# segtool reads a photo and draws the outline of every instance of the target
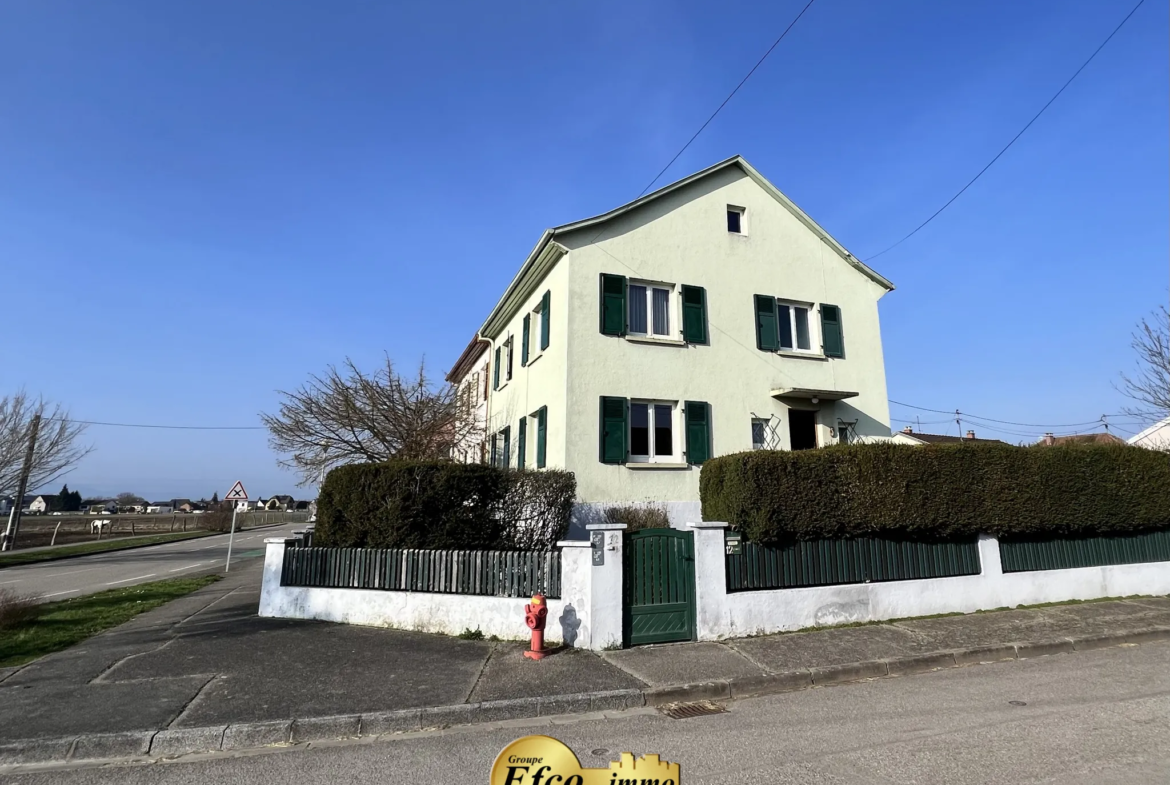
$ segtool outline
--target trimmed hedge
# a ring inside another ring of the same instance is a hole
[[[519,471],[478,464],[463,464],[446,461],[416,461],[396,460],[382,463],[346,465],[329,472],[319,494],[314,546],[333,547],[492,550],[549,550],[566,534],[577,485],[573,473],[553,470]]]
[[[766,543],[873,536],[942,540],[984,533],[999,536],[1059,536],[1122,533],[1170,527],[1170,454],[1122,445],[1075,445],[1039,448],[989,444],[964,444],[913,446],[885,443],[841,446],[805,451],[758,451],[718,457],[704,464],[700,481],[703,519],[728,521],[753,542]]]

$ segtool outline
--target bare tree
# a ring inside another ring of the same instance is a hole
[[[1164,305],[1148,317],[1142,319],[1132,337],[1131,345],[1137,356],[1138,369],[1134,376],[1122,375],[1122,392],[1136,402],[1139,406],[1126,408],[1124,413],[1148,420],[1157,420],[1170,416],[1170,313]]]
[[[130,507],[143,504],[146,502],[145,498],[130,492],[117,493],[115,500],[119,507]]]
[[[371,374],[363,373],[348,357],[341,371],[331,365],[321,377],[316,375],[294,392],[279,392],[283,398],[278,414],[260,414],[270,433],[269,444],[278,453],[289,456],[278,463],[301,474],[301,486],[315,482],[322,472],[333,466],[356,462],[381,461],[396,457],[411,459],[437,459],[450,457],[453,446],[474,435],[479,426],[464,415],[457,388],[449,384],[434,385],[421,364],[416,375],[408,378],[398,374],[387,356],[384,367]]]
[[[68,411],[58,404],[52,404],[39,396],[35,399],[22,389],[13,395],[0,397],[0,495],[16,493],[35,414],[42,417],[27,488],[34,489],[53,482],[67,473],[83,458],[92,451],[92,447],[78,443],[87,426],[70,421]]]

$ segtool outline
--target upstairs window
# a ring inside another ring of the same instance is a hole
[[[602,273],[600,277],[600,332],[605,335],[646,337],[665,339],[692,344],[708,344],[707,305],[705,289],[700,286],[631,280],[622,276]],[[542,316],[548,314],[546,305]]]
[[[744,223],[745,212],[744,208],[728,205],[727,210],[727,229],[729,233],[736,234],[746,234]]]
[[[630,282],[628,286],[628,309],[627,334],[663,337],[670,337],[672,286],[639,282]]]
[[[812,342],[810,336],[809,318],[810,304],[805,304],[778,302],[777,309],[779,336],[779,349],[787,351],[812,352]]]
[[[513,354],[514,344],[513,337],[510,336],[505,343],[506,361],[506,368],[505,381],[510,381],[513,377]]]
[[[814,303],[780,300],[768,295],[755,295],[753,312],[758,348],[764,351],[777,351],[798,353],[835,358],[844,358],[844,351],[841,309],[836,305],[822,304],[818,308]]]

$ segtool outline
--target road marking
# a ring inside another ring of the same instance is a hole
[[[40,596],[43,598],[51,597],[58,596],[65,594],[76,593],[82,590],[71,590],[67,591],[57,592]]]
[[[0,581],[0,585],[7,585],[20,582],[20,579],[17,580],[1,582]]]
[[[110,586],[118,584],[132,581],[139,580],[151,577],[155,577],[156,574],[153,573],[142,576],[138,576],[133,578],[116,581],[104,584],[106,586]]]
[[[168,572],[176,572],[194,568],[199,566],[211,562],[200,562],[187,566],[168,570]]]

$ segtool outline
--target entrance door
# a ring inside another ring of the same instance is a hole
[[[816,431],[816,411],[790,409],[788,413],[789,417],[790,440],[791,450],[815,449],[818,445]]]
[[[624,550],[624,603],[623,634],[625,646],[693,640],[695,636],[695,589],[693,533],[669,529],[656,528],[639,531],[625,535]]]

